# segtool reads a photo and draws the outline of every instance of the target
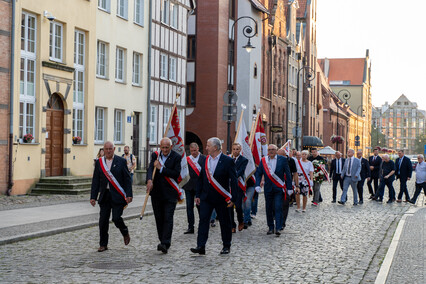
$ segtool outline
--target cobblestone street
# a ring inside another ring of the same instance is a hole
[[[219,255],[221,246],[219,226],[211,229],[206,249],[206,256],[193,255],[188,249],[196,246],[196,235],[183,235],[187,225],[185,210],[176,210],[172,245],[168,254],[164,255],[155,249],[158,243],[153,216],[148,216],[141,221],[137,219],[126,221],[132,238],[129,246],[125,247],[119,231],[111,223],[109,250],[102,253],[97,253],[98,241],[98,228],[96,227],[0,246],[0,283],[20,282],[77,283],[81,282],[124,283],[134,282],[149,283],[324,283],[373,283],[381,261],[373,261],[388,230],[410,206],[406,203],[396,204],[377,203],[366,200],[363,205],[353,206],[351,192],[345,206],[330,203],[331,197],[331,185],[326,183],[322,187],[323,203],[317,207],[308,206],[307,213],[298,213],[291,206],[286,228],[280,237],[266,235],[267,230],[264,205],[264,196],[260,195],[258,215],[249,229],[233,234],[233,243],[230,255],[224,256]],[[411,194],[413,186],[411,181],[408,187]],[[397,192],[400,186],[395,183]],[[365,196],[369,196],[365,187]],[[421,194],[421,202],[425,203]]]

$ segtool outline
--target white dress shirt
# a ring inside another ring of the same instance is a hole
[[[275,172],[277,161],[277,155],[275,155],[274,158],[271,159],[269,156],[266,157],[267,163],[268,164],[270,169],[271,169],[272,173]]]
[[[166,156],[163,155],[163,153],[160,153],[160,158],[163,164],[164,165],[166,161],[170,154],[170,153]],[[164,166],[162,166],[160,170],[160,173],[162,173]]]
[[[209,168],[211,174],[214,175],[215,170],[217,166],[219,160],[222,154],[223,153],[219,153],[214,159],[211,155],[209,158],[208,164]]]
[[[415,170],[416,174],[416,183],[419,184],[426,182],[426,163],[424,160],[422,163],[418,163]]]
[[[194,156],[190,155],[191,160],[196,164],[197,164],[200,156],[200,152],[197,157],[192,157]]]
[[[346,176],[351,176],[351,170],[353,166],[354,158],[354,156],[350,157],[352,158],[347,158],[348,164],[348,168],[346,170]]]
[[[336,159],[336,174],[341,174],[342,170],[342,158],[338,158],[340,159]]]

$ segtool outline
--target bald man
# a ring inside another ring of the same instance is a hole
[[[90,204],[94,207],[97,199],[100,209],[99,227],[100,231],[100,246],[97,252],[102,252],[108,249],[108,239],[109,219],[112,211],[112,220],[123,236],[125,245],[128,245],[130,241],[129,231],[121,216],[124,208],[128,203],[132,202],[132,186],[130,173],[128,169],[126,160],[124,158],[114,155],[115,147],[111,141],[106,141],[103,147],[105,155],[96,161],[92,180]]]

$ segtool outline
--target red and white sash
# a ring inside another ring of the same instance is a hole
[[[200,176],[201,166],[200,167],[199,163],[195,163],[191,158],[189,155],[187,158],[187,161],[188,163],[197,175],[198,176]]]
[[[178,201],[182,201],[185,197],[184,192],[181,188],[180,190],[178,183],[172,178],[166,177],[168,176],[163,176],[170,185],[175,189],[178,194]],[[158,151],[155,151],[156,155],[157,153],[158,160],[161,166],[164,167],[164,163],[163,163],[162,159],[159,158],[159,155]]]
[[[262,160],[263,166],[268,177],[277,187],[282,188],[283,191],[285,196],[284,198],[286,199],[286,186],[284,182],[273,172],[266,161],[266,157],[263,157]]]
[[[114,176],[108,167],[105,158],[105,156],[99,159],[99,160],[101,168],[104,174],[107,178],[108,180],[122,197],[126,200],[126,193]]]
[[[231,193],[224,189],[217,180],[213,177],[213,173],[210,172],[209,163],[210,156],[207,156],[205,164],[205,167],[206,175],[210,184],[211,184],[216,191],[224,197],[226,202],[228,202],[230,201],[232,197]]]
[[[304,176],[304,177],[308,184],[309,188],[311,188],[310,180],[308,178],[302,165],[300,161],[301,160],[297,160],[300,167]]]
[[[330,179],[328,173],[325,168],[325,165],[321,164],[320,167],[321,170],[324,174],[328,182],[330,182]]]
[[[243,178],[241,177],[239,177],[238,180],[238,186],[240,187],[244,194],[244,200],[245,202],[247,198],[246,191],[246,184]]]

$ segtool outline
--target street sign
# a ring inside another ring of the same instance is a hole
[[[226,121],[236,121],[237,113],[237,106],[235,105],[227,106],[229,105],[224,105],[223,108],[223,120]],[[230,113],[229,111],[230,109]]]
[[[355,146],[360,146],[360,141],[355,141]]]
[[[426,156],[426,143],[424,146],[424,156]]]
[[[225,104],[236,104],[238,99],[238,96],[235,91],[231,90],[227,90],[224,94],[223,99]]]
[[[358,141],[360,140],[360,136],[356,135],[358,136],[355,136],[355,140]]]

